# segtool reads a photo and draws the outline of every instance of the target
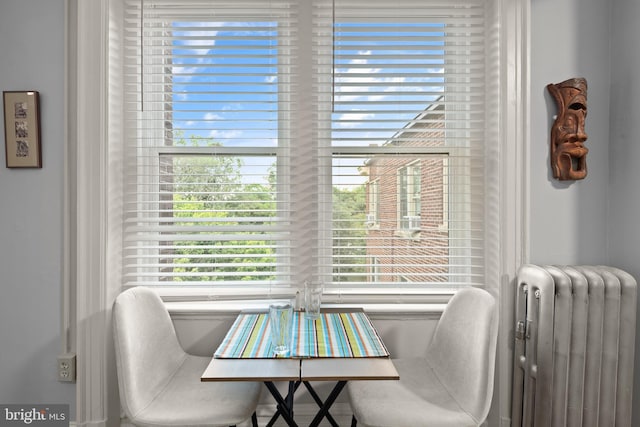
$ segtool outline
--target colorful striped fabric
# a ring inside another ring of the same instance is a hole
[[[304,313],[294,312],[293,321],[292,348],[290,358],[304,358],[317,357],[322,358],[341,357],[345,358],[360,357],[388,357],[389,353],[366,314],[362,312],[340,312],[323,313],[316,321],[305,318]],[[240,314],[213,356],[217,358],[271,358],[275,357],[271,344],[268,316],[266,313]]]

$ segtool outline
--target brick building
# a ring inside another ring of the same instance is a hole
[[[426,110],[388,141],[385,145],[395,145],[400,148],[397,155],[382,155],[371,158],[365,166],[368,176],[366,196],[367,216],[367,253],[370,280],[376,282],[440,282],[448,280],[449,250],[449,177],[449,156],[444,147],[444,107],[440,104]],[[411,153],[411,147],[434,147],[426,155],[423,150]]]

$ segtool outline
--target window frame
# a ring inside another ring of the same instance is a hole
[[[364,291],[355,289],[347,292],[332,292],[335,297],[334,301],[346,301],[351,298],[344,298],[347,294],[356,296],[354,301],[364,301],[363,298],[372,302],[381,301],[380,295],[387,295],[382,297],[382,300],[386,300],[391,295],[398,297],[398,302],[404,301],[408,303],[415,302],[420,300],[427,301],[433,301],[428,295],[445,294],[450,295],[455,289],[434,289],[420,290],[417,292],[404,289],[399,289],[373,290],[368,293]],[[255,297],[256,296],[246,292],[239,292],[235,290],[229,292],[222,289],[212,293],[210,290],[202,289],[192,290],[194,289],[175,289],[163,288],[159,289],[160,293],[166,295],[169,299],[180,300],[210,300],[225,299],[224,294],[230,295],[237,293],[238,298],[243,299]],[[519,120],[515,121],[511,120],[500,120],[500,123],[508,123],[512,125],[504,127],[500,134],[494,134],[495,137],[500,138],[502,147],[506,156],[521,158],[521,151],[512,149],[513,145],[504,143],[505,139],[499,135],[506,134],[510,136],[509,141],[521,139],[523,134],[518,126],[527,121]],[[508,99],[511,104],[517,100],[520,102],[525,98],[526,93],[514,88],[518,88],[521,81],[520,77],[516,78],[511,78],[512,74],[506,72],[501,84],[506,86],[508,90],[502,93],[510,96],[504,96],[500,99]],[[109,137],[106,135],[118,134],[118,131],[112,127],[109,128],[111,132],[106,132],[107,127],[98,127],[95,129],[105,129],[104,139],[102,139],[104,148],[102,149],[105,154],[105,156],[92,152],[92,159],[102,159],[106,162],[109,157],[105,157],[109,150],[106,143]],[[520,52],[519,47],[521,45],[510,43],[512,44],[505,44],[505,49],[514,55],[515,60],[520,60],[518,56],[514,52]],[[522,200],[522,192],[518,191],[519,192],[508,194],[509,200],[517,202]],[[520,27],[517,25],[507,27],[505,34],[519,34]],[[518,176],[517,172],[522,169],[507,167],[502,168],[507,171],[501,173],[508,173],[512,176]],[[495,10],[512,9],[511,5],[504,4],[497,0]],[[523,110],[514,110],[510,109],[508,114],[503,111],[500,115],[508,115],[512,119],[514,115],[517,116]],[[102,7],[94,8],[94,10],[106,11],[110,9],[105,2]],[[118,243],[111,239],[109,240],[113,243],[109,246],[113,247],[116,253],[118,250]],[[84,94],[91,91],[87,88],[91,85],[86,85],[79,91]],[[518,14],[527,12],[521,5],[517,5]],[[510,16],[499,14],[507,22],[511,23]],[[84,134],[89,133],[86,126],[80,126]],[[270,289],[267,295],[277,295],[279,294]],[[106,42],[106,32],[103,40],[105,48],[109,45]],[[518,233],[509,233],[509,237],[519,235]],[[107,114],[110,110],[100,110],[103,114]],[[118,216],[110,214],[108,218],[112,219]],[[519,164],[517,161],[516,162],[506,163],[507,165]],[[110,271],[118,272],[117,266]],[[501,67],[505,67],[506,62],[501,62]],[[116,182],[112,187],[117,188],[119,184]],[[510,40],[503,35],[500,39]],[[104,179],[98,182],[106,182],[110,180]],[[513,210],[510,210],[508,215],[512,216]],[[108,235],[118,235],[110,231]],[[513,71],[513,69],[503,68],[504,70]],[[107,199],[105,195],[105,200],[112,200],[111,196]],[[106,94],[113,91],[105,91],[102,93]],[[516,225],[521,223],[521,221],[515,221]],[[104,13],[105,18],[109,16],[107,13]],[[416,298],[416,295],[421,295],[421,298]],[[113,225],[108,229],[114,230]],[[329,301],[332,300],[331,295],[329,295]],[[105,100],[107,104],[107,98],[100,98]],[[103,194],[101,193],[91,192],[94,194]],[[81,177],[86,179],[86,174]],[[109,161],[109,164],[113,164],[113,161]],[[114,212],[111,208],[108,212]],[[512,185],[507,188],[514,188]],[[90,120],[85,121],[89,124]],[[516,39],[515,42],[522,39]],[[106,77],[107,73],[102,75]],[[108,87],[114,86],[109,84]],[[511,250],[509,253],[514,254]],[[96,200],[95,196],[92,200]],[[85,180],[84,182],[90,182]],[[501,247],[505,247],[503,244]],[[106,85],[106,80],[104,80]],[[500,164],[505,165],[505,163]]]
[[[330,220],[332,213],[330,210],[332,204],[327,199],[318,203],[319,207],[316,218],[308,219],[307,224],[318,223],[318,237],[317,241],[326,242],[331,239],[331,231]],[[330,255],[331,248],[327,246],[323,248],[317,247],[311,249],[315,252],[311,253],[304,244],[296,247],[294,243],[291,255],[293,258],[290,264],[313,265],[313,258],[326,259],[332,256]],[[322,164],[323,159],[334,159],[342,156],[346,156],[350,153],[360,153],[369,151],[350,147],[335,146],[330,144],[327,146],[323,146],[316,148],[321,152],[327,153],[319,157],[320,162],[317,166],[319,170],[325,170],[329,169],[328,163]],[[415,238],[418,236],[418,230],[409,230],[405,221],[401,216],[403,215],[397,215],[398,222],[397,229],[397,233],[404,237]],[[330,187],[328,184],[332,174],[320,174],[314,184],[309,186],[306,191],[299,191],[299,193],[305,194],[313,190],[314,185],[322,186],[323,185]],[[417,156],[425,154],[442,152],[442,148],[432,147],[406,147]],[[312,152],[314,150],[301,150],[295,146],[287,147],[291,152],[290,155],[293,160],[293,158],[304,159],[306,156],[303,151]],[[322,277],[330,276],[329,265],[319,265],[317,271],[309,273]],[[265,292],[265,286],[253,286],[248,282],[247,287],[252,288],[255,296],[263,295]],[[421,201],[411,200],[407,200],[407,207],[414,206],[414,210],[420,206]],[[221,151],[231,154],[235,153],[234,148],[229,147],[216,148],[216,152]],[[166,146],[160,151],[167,152],[171,152],[176,148],[171,146]],[[290,276],[294,281],[296,277],[302,276],[297,272],[292,271]],[[319,137],[320,142],[321,140],[331,141],[329,135]],[[225,21],[224,15],[216,17],[216,22]],[[228,287],[225,291],[233,295],[233,287]],[[428,114],[434,107],[430,106],[422,114]],[[286,187],[287,185],[295,186],[299,184],[293,182],[289,183],[282,184]],[[165,110],[161,119],[165,123],[167,114]],[[425,293],[424,290],[414,290],[409,293]],[[445,153],[449,154],[453,148],[447,147]],[[156,65],[164,70],[165,63]],[[278,172],[278,176],[286,177],[287,174]],[[298,45],[300,51],[309,51],[312,49],[303,49]],[[172,49],[173,44],[169,42],[167,49]],[[196,151],[203,152],[207,151],[203,149],[196,149]],[[289,93],[285,86],[283,86],[284,92]],[[416,180],[413,173],[410,180]],[[346,289],[337,289],[336,292],[344,291]],[[293,194],[290,190],[283,193]],[[420,217],[418,211],[414,217]],[[343,288],[339,283],[336,288]],[[309,86],[311,82],[306,82],[305,85]],[[297,248],[303,248],[304,250],[297,251]],[[375,149],[369,153],[377,153]],[[239,294],[244,294],[245,290],[239,292]],[[291,84],[288,80],[284,85]],[[389,150],[382,150],[379,152],[386,152]],[[217,284],[214,288],[221,288]],[[270,293],[272,287],[268,286]],[[320,188],[318,193],[323,193]],[[294,290],[297,285],[292,285]],[[291,66],[288,63],[283,66]],[[290,117],[286,118],[290,120],[294,120]],[[404,129],[397,135],[401,135]],[[157,165],[151,165],[153,169]],[[459,237],[457,241],[462,241]],[[295,223],[295,217],[292,221]],[[391,292],[397,292],[396,289]],[[275,151],[280,150],[278,147]],[[414,170],[415,166],[410,169]],[[252,15],[249,11],[248,15]],[[305,227],[297,227],[304,229]],[[348,289],[347,292],[352,291]]]

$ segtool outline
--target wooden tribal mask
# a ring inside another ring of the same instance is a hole
[[[560,83],[547,85],[547,89],[556,101],[558,112],[551,130],[550,153],[550,160],[554,178],[561,180],[577,180],[584,179],[587,174],[586,156],[589,150],[583,145],[587,139],[587,135],[585,131],[585,121],[587,113],[587,83],[585,78],[572,78]]]

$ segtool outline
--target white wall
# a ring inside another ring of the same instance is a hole
[[[0,0],[0,90],[36,90],[40,92],[43,160],[43,168],[22,170],[6,169],[4,147],[0,151],[0,289],[0,403],[69,403],[74,409],[75,389],[73,385],[58,382],[56,376],[56,358],[61,350],[61,312],[63,221],[64,97],[64,0]]]
[[[615,0],[611,2],[596,0],[532,0],[531,113],[531,160],[530,261],[534,263],[583,264],[609,264],[626,270],[640,280],[639,246],[640,242],[640,170],[635,163],[640,160],[640,87],[638,80],[640,73],[640,53],[637,44],[640,39],[640,3],[636,0]],[[545,91],[546,84],[559,82],[567,78],[585,76],[589,85],[586,131],[589,137],[586,144],[590,151],[587,160],[589,171],[586,180],[566,185],[551,180],[548,165],[549,131],[556,105]],[[637,339],[634,393],[634,425],[640,425],[640,339]],[[636,327],[640,332],[640,315]]]
[[[609,192],[610,213],[608,224],[611,263],[626,270],[640,280],[640,228],[638,218],[640,218],[640,169],[636,163],[640,158],[640,51],[637,44],[640,39],[640,27],[637,22],[640,15],[640,3],[636,0],[617,0],[613,2],[611,53],[612,57],[610,127],[610,175]],[[636,339],[636,364],[634,404],[634,421],[640,419],[640,339]],[[640,315],[637,319],[637,331],[640,331]],[[640,424],[639,420],[634,425]]]
[[[598,0],[531,0],[531,123],[530,182],[531,188],[530,211],[530,262],[542,264],[593,264],[610,262],[607,247],[607,197],[609,173],[609,95],[610,73],[609,50],[610,2]],[[552,178],[549,163],[550,130],[556,110],[555,103],[546,90],[546,84],[560,82],[573,77],[586,77],[588,84],[588,114],[586,122],[588,156],[587,160],[588,174],[585,180],[563,183]]]

